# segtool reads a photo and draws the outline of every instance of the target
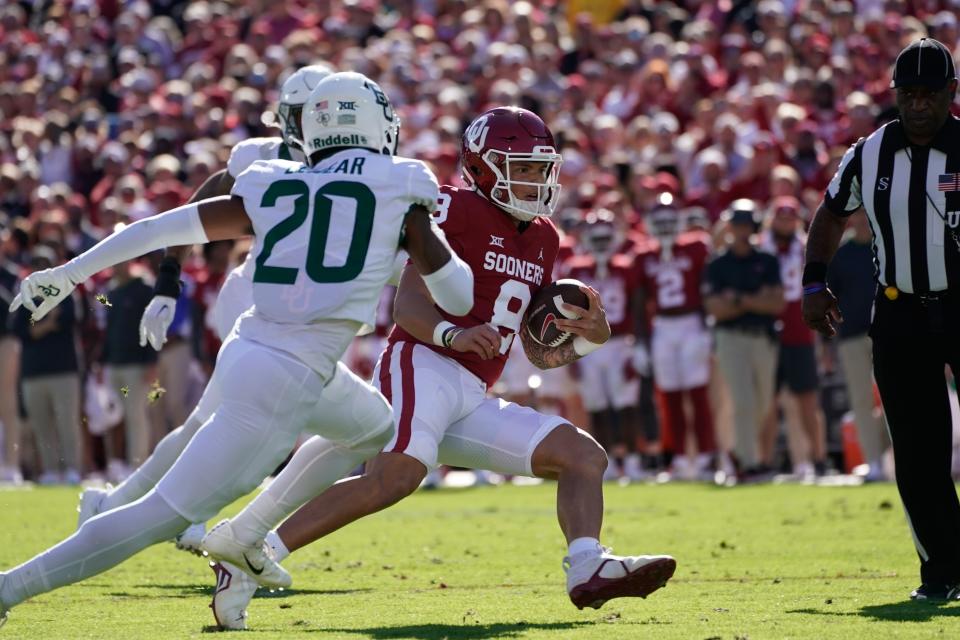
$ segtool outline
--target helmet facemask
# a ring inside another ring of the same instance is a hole
[[[281,102],[278,109],[278,114],[281,127],[281,135],[285,144],[289,147],[302,151],[303,149],[303,137],[301,121],[304,104],[290,104]]]
[[[680,231],[680,221],[675,210],[666,208],[662,208],[651,213],[647,221],[648,233],[659,242],[664,253],[668,256],[672,254],[672,250],[676,237]]]
[[[529,153],[506,152],[495,149],[488,149],[481,158],[497,179],[490,191],[489,200],[521,221],[530,221],[537,217],[548,217],[553,214],[559,201],[560,190],[559,175],[562,157],[552,146],[537,146]],[[544,178],[543,182],[512,180],[511,164],[522,163],[541,163],[546,165],[542,174]],[[536,188],[536,200],[529,200],[518,197],[513,191],[515,187]]]
[[[615,253],[620,243],[619,235],[613,225],[599,223],[588,229],[583,237],[585,247],[594,258],[600,270],[598,275],[605,276],[609,262]]]

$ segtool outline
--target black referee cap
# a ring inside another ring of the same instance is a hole
[[[949,49],[942,43],[932,38],[923,38],[913,42],[901,51],[896,60],[891,87],[896,88],[919,85],[925,86],[936,91],[943,89],[950,80],[955,79],[956,75],[953,58]]]

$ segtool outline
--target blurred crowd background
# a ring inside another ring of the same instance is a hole
[[[62,263],[121,225],[180,205],[212,173],[225,166],[232,145],[252,136],[273,136],[278,86],[293,69],[319,61],[378,80],[402,116],[401,154],[431,162],[442,184],[460,184],[457,160],[461,132],[474,116],[490,106],[512,104],[534,110],[552,127],[564,156],[562,203],[555,217],[571,256],[583,253],[584,220],[602,208],[611,213],[616,229],[640,244],[623,250],[634,256],[644,241],[644,216],[665,197],[689,225],[708,232],[712,251],[728,243],[731,206],[742,197],[752,200],[764,227],[782,211],[798,240],[847,146],[895,115],[889,69],[902,46],[928,34],[956,48],[960,2],[936,0],[591,1],[339,0],[200,0],[4,0],[0,5],[0,299],[0,411],[4,443],[0,482],[74,483],[94,473],[117,480],[188,414],[209,375],[219,346],[208,315],[223,277],[245,255],[246,243],[216,243],[195,251],[184,271],[187,284],[168,343],[160,354],[138,345],[138,318],[150,298],[156,255],[105,272],[40,324],[5,311],[20,278],[32,270]],[[879,435],[866,455],[856,434],[882,431],[882,417],[872,398],[869,367],[851,382],[842,375],[838,344],[801,339],[816,355],[817,379],[783,403],[785,441],[777,434],[781,412],[775,411],[754,470],[821,474],[878,461]],[[629,373],[643,378],[637,401],[639,428],[615,423],[610,447],[622,461],[610,473],[638,479],[659,471],[695,477],[722,467],[737,443],[732,395],[715,368],[710,383],[715,450],[663,440],[663,402],[646,370]],[[585,411],[580,392],[584,372],[572,367],[561,374],[513,373],[501,392],[566,414],[587,427],[601,410]],[[352,366],[368,372],[379,353],[376,336],[359,341],[348,355]],[[688,472],[668,463],[689,448],[691,461],[710,453],[710,461]],[[783,269],[785,287],[800,274]],[[844,415],[858,402],[857,420]]]

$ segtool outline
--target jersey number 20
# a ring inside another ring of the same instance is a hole
[[[316,283],[340,283],[352,280],[360,274],[364,266],[372,233],[376,200],[374,195],[366,185],[357,182],[335,181],[326,184],[316,192],[305,264],[306,274]],[[267,265],[275,245],[303,225],[307,218],[310,195],[308,185],[303,180],[284,180],[273,183],[265,192],[260,205],[267,208],[276,206],[277,199],[285,197],[295,197],[293,213],[270,229],[264,238],[262,250],[256,259],[256,269],[253,278],[254,282],[291,285],[296,282],[299,268]],[[325,266],[324,261],[332,218],[334,202],[331,196],[350,199],[356,202],[356,216],[345,263],[340,266]]]

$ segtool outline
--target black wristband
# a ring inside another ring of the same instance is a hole
[[[805,264],[802,276],[802,285],[805,286],[811,283],[825,283],[827,278],[827,264],[820,262],[810,262]]]
[[[174,258],[170,256],[165,256],[159,265],[157,277],[154,291],[155,295],[161,295],[173,298],[178,299],[180,295],[182,287],[182,283],[180,280],[181,267],[178,261]]]

